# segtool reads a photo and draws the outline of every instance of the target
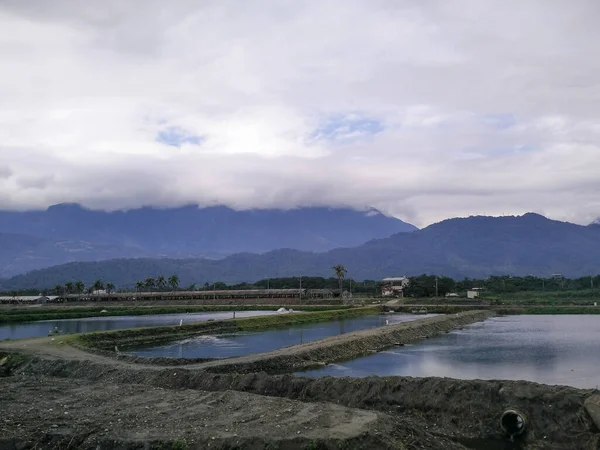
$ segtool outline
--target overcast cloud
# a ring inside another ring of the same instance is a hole
[[[92,208],[121,209],[144,205],[225,204],[236,208],[329,205],[362,208],[371,206],[421,226],[452,216],[519,214],[532,210],[557,219],[586,223],[600,215],[600,6],[598,0],[455,0],[219,1],[105,0],[96,2],[73,0],[2,0],[0,10],[0,209],[34,209],[61,202],[78,202]]]

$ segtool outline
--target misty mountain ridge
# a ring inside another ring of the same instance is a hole
[[[132,286],[135,281],[160,274],[179,274],[183,285],[216,281],[232,282],[253,281],[267,277],[312,276],[332,276],[332,265],[343,264],[348,270],[348,276],[357,280],[426,273],[450,276],[454,278],[472,277],[483,278],[491,275],[538,276],[548,277],[555,273],[573,277],[600,273],[600,228],[550,220],[538,214],[530,213],[521,216],[489,217],[483,216],[449,219],[410,233],[398,233],[386,238],[376,239],[352,248],[340,248],[321,253],[282,249],[260,254],[243,253],[232,255],[220,260],[196,259],[125,259],[88,263],[74,263],[36,271],[1,282],[3,289],[52,286],[57,283],[80,279],[88,283],[101,279],[123,286]]]
[[[263,253],[281,248],[287,248],[315,252],[323,252],[339,247],[357,246],[375,238],[387,237],[395,233],[413,231],[415,227],[398,219],[386,216],[374,209],[363,211],[334,208],[301,208],[288,210],[262,209],[239,211],[223,206],[200,208],[196,206],[162,209],[148,207],[123,211],[108,212],[87,209],[77,204],[59,204],[42,211],[14,212],[0,210],[0,233],[5,235],[0,241],[0,276],[9,276],[36,269],[73,261],[92,261],[116,258],[149,257],[194,258],[200,257],[214,259],[242,252]]]

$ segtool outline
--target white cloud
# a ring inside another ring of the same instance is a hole
[[[600,6],[592,0],[571,3],[549,0],[479,2],[474,0],[416,2],[383,0],[300,2],[260,1],[251,2],[178,0],[169,4],[156,0],[88,2],[57,0],[51,3],[5,0],[0,7],[0,208],[40,208],[56,202],[79,202],[91,207],[115,209],[154,204],[162,206],[186,203],[225,204],[239,208],[271,206],[332,205],[373,206],[420,225],[457,215],[522,213],[531,210],[584,224],[600,214],[600,123],[596,113],[599,102],[600,32],[596,24]],[[164,140],[169,129],[182,134],[177,146]]]

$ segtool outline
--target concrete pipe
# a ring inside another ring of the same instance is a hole
[[[522,413],[512,409],[508,409],[502,414],[501,419],[501,426],[503,431],[511,438],[522,435],[525,431],[527,426],[527,420],[526,416]]]

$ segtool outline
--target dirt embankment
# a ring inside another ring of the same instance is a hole
[[[252,317],[213,321],[198,322],[179,326],[164,326],[137,328],[90,333],[79,335],[71,339],[72,343],[89,349],[108,350],[114,350],[116,346],[121,349],[167,342],[189,338],[194,336],[224,334],[245,331],[257,331],[278,328],[285,328],[296,325],[330,321],[363,316],[370,314],[377,314],[381,311],[378,307],[355,308],[299,313],[294,313]]]
[[[198,367],[206,370],[220,373],[227,372],[247,373],[252,372],[283,373],[293,372],[321,366],[332,362],[350,360],[398,345],[403,345],[441,334],[472,323],[484,320],[494,315],[492,311],[470,311],[448,316],[439,316],[388,326],[379,327],[331,337],[308,343],[280,349],[264,353],[235,358],[223,359],[205,363]]]
[[[0,378],[0,397],[3,406],[0,424],[0,449],[31,449],[35,448],[72,449],[244,449],[324,449],[357,448],[404,449],[395,432],[396,422],[386,414],[321,402],[305,403],[294,400],[230,391],[211,392],[181,389],[175,390],[137,384],[90,383],[86,380],[46,378],[36,379],[20,376],[13,379]]]
[[[288,435],[301,431],[305,423],[336,424],[345,418],[352,422],[352,416],[367,417],[355,411],[324,409],[323,417],[311,419],[296,414],[297,408],[308,408],[307,403],[320,405],[332,403],[356,410],[376,412],[364,437],[370,439],[378,437],[383,441],[363,444],[350,434],[343,438],[349,442],[338,448],[384,448],[391,441],[397,448],[418,449],[463,449],[486,450],[517,449],[563,449],[596,450],[600,444],[600,433],[582,406],[593,391],[523,382],[495,381],[466,381],[436,378],[387,377],[314,379],[289,375],[245,374],[218,374],[184,368],[151,370],[141,366],[108,365],[87,361],[48,360],[30,357],[18,359],[15,354],[15,363],[10,363],[12,378],[26,384],[2,385],[0,400],[11,412],[21,411],[8,428],[15,434],[15,419],[23,425],[30,417],[29,429],[37,427],[44,431],[56,424],[59,431],[71,423],[66,419],[58,422],[53,412],[46,421],[42,416],[44,398],[50,395],[47,406],[61,405],[62,400],[52,400],[52,395],[61,393],[66,399],[78,394],[69,389],[82,389],[82,409],[91,409],[82,416],[98,423],[95,429],[85,429],[93,437],[116,437],[129,422],[121,413],[137,416],[141,435],[153,438],[160,435],[165,422],[164,439],[181,438],[168,430],[181,430],[183,437],[200,442],[207,432],[225,439],[243,436],[235,417],[254,417],[254,435],[248,434],[246,443],[256,442],[256,447],[250,445],[237,448],[333,448],[303,440],[300,446],[268,447],[272,435],[266,424],[274,428],[289,407],[294,411],[284,430]],[[202,403],[221,396],[206,396],[206,392],[222,392],[233,391],[256,396],[240,396],[241,401],[220,400],[216,403],[227,413],[219,415],[217,410],[194,419],[178,406],[189,405],[183,398],[190,397],[190,409],[195,401]],[[523,438],[511,442],[500,427],[500,416],[508,408],[517,409],[527,417],[528,427]],[[303,402],[294,406],[274,401],[272,397]],[[328,429],[321,436],[325,441],[337,435]],[[260,423],[255,415],[270,414],[268,421]],[[208,430],[191,430],[206,420]],[[145,410],[145,406],[156,407],[157,413]],[[27,398],[34,394],[35,406]],[[84,400],[89,394],[92,398],[91,403]],[[139,400],[130,399],[129,392]],[[139,392],[135,386],[145,386]]]

